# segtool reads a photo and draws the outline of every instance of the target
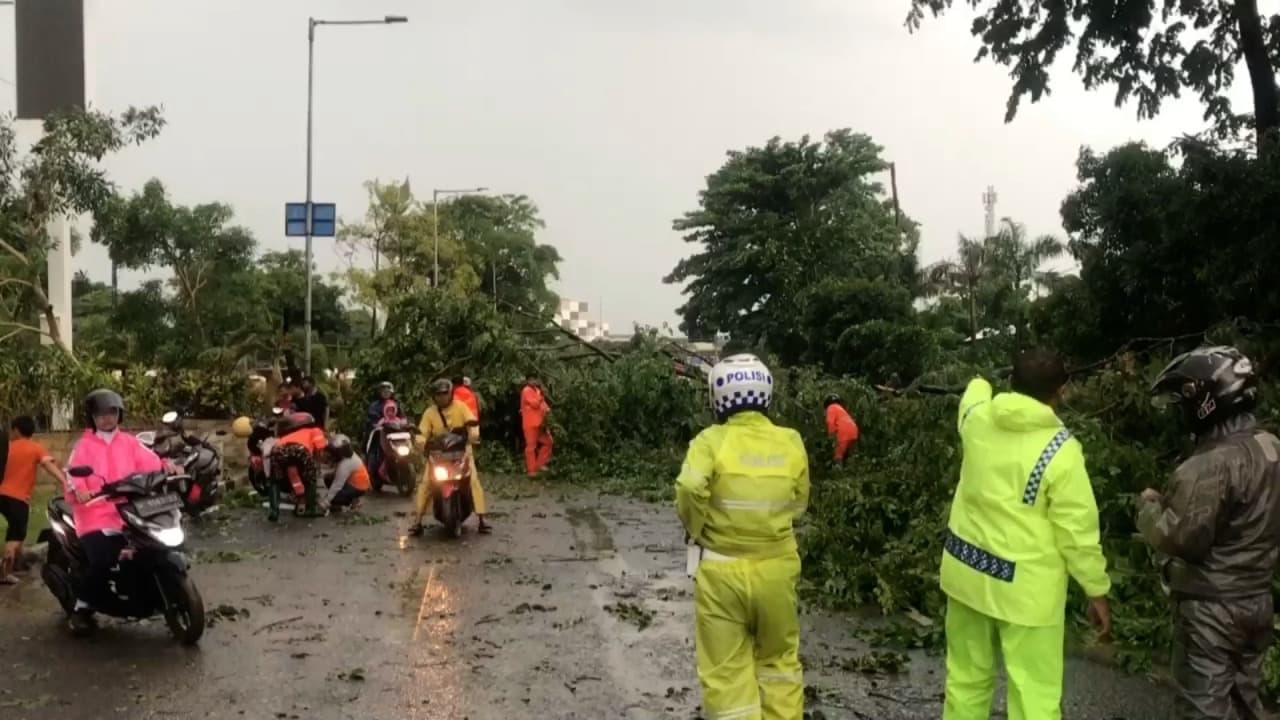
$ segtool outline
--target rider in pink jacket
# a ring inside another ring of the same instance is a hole
[[[92,602],[106,585],[111,571],[127,544],[122,532],[124,524],[114,502],[106,499],[91,500],[105,485],[114,483],[134,473],[164,470],[164,462],[134,437],[118,428],[124,417],[124,401],[118,394],[109,390],[95,390],[84,399],[85,431],[73,449],[67,463],[68,468],[88,465],[94,473],[86,478],[67,477],[66,500],[71,504],[77,537],[88,559],[88,567],[81,587],[77,588],[77,603],[69,621],[73,632],[83,634],[93,630]]]

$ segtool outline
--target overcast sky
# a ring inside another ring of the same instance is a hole
[[[923,262],[949,255],[958,232],[981,233],[983,189],[994,184],[999,197],[997,212],[1025,222],[1032,233],[1061,233],[1058,205],[1074,184],[1074,162],[1081,144],[1103,149],[1134,138],[1163,145],[1178,132],[1200,128],[1200,107],[1190,102],[1171,105],[1158,120],[1138,123],[1132,107],[1114,109],[1110,90],[1088,94],[1063,66],[1052,98],[1024,108],[1011,126],[1002,123],[1009,82],[1004,68],[970,62],[976,49],[965,6],[913,35],[902,26],[910,0],[111,0],[88,0],[90,98],[101,109],[160,103],[169,124],[159,139],[110,159],[113,178],[127,189],[159,176],[180,203],[226,201],[267,250],[303,245],[283,237],[283,203],[304,198],[307,17],[349,19],[407,14],[408,25],[319,28],[316,47],[315,200],[337,202],[340,216],[354,220],[365,212],[364,180],[410,178],[418,198],[430,199],[431,188],[485,185],[497,191],[528,194],[540,206],[547,228],[541,239],[562,252],[560,295],[590,302],[617,329],[674,320],[681,292],[660,280],[691,249],[671,228],[671,220],[693,207],[706,175],[720,167],[726,150],[845,127],[870,134],[897,164],[902,208],[923,224]],[[12,14],[0,7],[0,77],[12,80]],[[91,246],[77,257],[77,266],[99,280],[108,279],[105,250]],[[341,265],[329,239],[316,240],[318,265],[325,273]],[[0,85],[5,107],[13,108],[12,85]]]

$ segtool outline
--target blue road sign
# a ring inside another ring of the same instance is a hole
[[[312,203],[310,223],[312,236],[323,237],[332,237],[336,235],[336,203]],[[305,201],[295,203],[285,203],[285,233],[287,237],[307,236],[307,210]]]
[[[312,203],[311,223],[312,235],[319,237],[332,237],[336,235],[336,203]]]
[[[287,237],[293,237],[304,236],[307,234],[306,209],[306,203],[286,203],[285,210],[285,233]]]

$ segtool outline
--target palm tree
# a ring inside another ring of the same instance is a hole
[[[1042,235],[1032,239],[1027,238],[1026,226],[1007,217],[1002,220],[1000,232],[987,240],[990,257],[998,272],[1005,276],[1005,284],[1000,293],[1000,301],[1007,301],[1012,308],[1013,323],[1020,348],[1022,334],[1027,321],[1029,294],[1036,296],[1041,286],[1051,283],[1058,275],[1052,271],[1044,271],[1040,268],[1045,262],[1063,256],[1066,246],[1057,238],[1051,235]]]
[[[976,340],[979,328],[977,306],[979,289],[993,271],[993,258],[989,242],[973,239],[960,234],[958,238],[957,254],[955,258],[938,262],[925,268],[922,286],[926,297],[936,297],[942,295],[952,295],[961,298],[966,304],[968,311],[971,341]]]
[[[1007,217],[1002,220],[1000,232],[990,241],[993,246],[995,262],[1004,270],[1009,272],[1015,293],[1023,290],[1023,283],[1032,283],[1027,289],[1034,292],[1037,286],[1045,283],[1055,277],[1056,273],[1039,269],[1045,262],[1062,256],[1067,248],[1062,241],[1051,235],[1042,235],[1032,240],[1028,239],[1025,226]]]

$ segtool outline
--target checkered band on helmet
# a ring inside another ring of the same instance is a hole
[[[709,380],[712,408],[718,417],[742,410],[766,410],[770,405],[773,389],[773,378],[767,366],[755,355],[741,354],[725,358],[713,367]]]

